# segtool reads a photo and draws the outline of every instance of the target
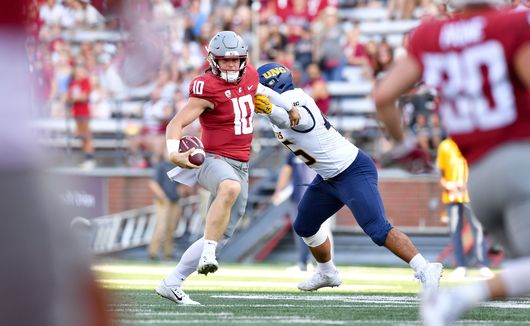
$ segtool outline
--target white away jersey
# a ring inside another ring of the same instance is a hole
[[[290,150],[325,179],[331,178],[339,174],[352,164],[358,153],[359,149],[351,143],[335,130],[321,113],[314,100],[301,89],[296,87],[296,89],[284,92],[281,96],[288,99],[300,112],[301,117],[300,124],[294,129],[290,128],[289,118],[287,113],[284,109],[274,106],[272,114],[268,116],[277,139]]]

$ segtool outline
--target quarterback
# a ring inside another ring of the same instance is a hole
[[[189,89],[189,101],[170,122],[166,130],[167,147],[171,161],[179,167],[189,169],[198,168],[198,182],[211,193],[205,224],[204,237],[192,244],[183,254],[176,268],[161,282],[156,291],[159,295],[178,304],[199,304],[182,291],[181,284],[195,269],[201,274],[214,273],[218,268],[215,251],[220,250],[233,233],[236,223],[244,213],[248,194],[248,164],[253,133],[253,97],[257,91],[267,91],[264,87],[260,85],[256,69],[247,63],[248,49],[242,38],[232,31],[223,31],[218,33],[210,40],[207,60],[210,67],[206,72],[191,81]],[[202,130],[202,140],[207,157],[200,168],[189,162],[188,157],[192,150],[179,154],[179,148],[182,129],[199,117]],[[298,110],[294,108],[278,94],[268,90],[267,94],[286,110],[294,127],[298,120]]]
[[[384,208],[377,186],[378,174],[373,161],[361,150],[347,140],[334,129],[316,105],[314,100],[301,89],[294,87],[290,71],[285,67],[276,63],[269,63],[258,68],[260,83],[280,93],[300,110],[300,123],[292,128],[286,111],[272,104],[266,96],[258,93],[255,97],[255,111],[269,118],[276,137],[283,145],[316,171],[317,175],[307,189],[298,206],[298,214],[294,223],[294,229],[309,247],[318,264],[316,272],[312,277],[298,285],[299,290],[312,291],[324,287],[333,287],[341,284],[341,279],[332,260],[329,236],[321,226],[327,218],[335,213],[345,205],[350,209],[364,232],[379,246],[384,246],[412,267],[424,288],[437,288],[442,271],[442,265],[438,263],[430,263],[424,258],[406,235],[392,226],[386,218]]]
[[[445,20],[425,22],[412,32],[409,43],[409,56],[398,62],[375,87],[374,96],[378,113],[391,135],[400,142],[403,138],[399,111],[394,108],[395,99],[422,78],[426,84],[437,89],[440,96],[439,110],[446,130],[458,146],[469,164],[469,179],[468,186],[473,211],[489,234],[502,244],[508,255],[517,258],[504,271],[492,279],[457,288],[425,293],[421,307],[421,314],[425,325],[450,325],[466,311],[483,301],[530,294],[530,182],[530,103],[530,13],[526,11],[499,10],[495,7],[501,3],[494,0],[449,0],[449,5],[458,11],[455,15]]]

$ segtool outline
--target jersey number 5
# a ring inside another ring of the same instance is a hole
[[[252,134],[253,130],[252,118],[254,113],[254,105],[252,96],[249,94],[241,97],[231,99],[233,105],[234,113],[234,129],[235,135]]]
[[[294,149],[296,150],[291,149],[290,145],[294,145],[294,143],[289,140],[285,140],[281,141],[281,143],[294,153],[292,154],[294,154],[302,159],[306,165],[310,166],[316,163],[317,162],[315,158],[310,155],[305,151],[302,149]]]
[[[504,51],[502,45],[494,39],[486,42],[467,48],[460,53],[452,52],[441,54],[426,54],[423,59],[425,68],[424,77],[426,83],[440,89],[446,100],[440,103],[440,112],[444,121],[450,121],[446,125],[448,133],[466,133],[477,129],[484,131],[503,127],[513,122],[516,117],[515,101],[511,84],[510,84]]]

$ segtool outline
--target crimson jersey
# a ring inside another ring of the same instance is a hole
[[[478,16],[469,17],[457,16],[441,21],[430,21],[423,24],[412,33],[409,45],[409,53],[421,65],[424,81],[439,91],[440,99],[439,110],[448,133],[455,141],[470,164],[475,162],[498,145],[506,142],[523,139],[530,139],[530,94],[516,75],[514,68],[514,55],[521,46],[530,40],[530,14],[526,12],[500,11],[489,9]]]
[[[190,97],[197,97],[213,103],[214,109],[203,112],[199,117],[202,130],[201,138],[206,152],[217,154],[237,160],[247,162],[250,158],[250,150],[253,134],[253,121],[254,109],[253,98],[258,88],[259,78],[256,70],[252,65],[247,64],[245,73],[239,83],[229,83],[214,75],[209,71],[195,78],[191,83],[189,89]]]
[[[26,14],[28,6],[30,2],[29,0],[20,0],[16,1],[2,1],[0,5],[0,28],[10,27],[14,27],[19,28],[23,26],[26,21]]]

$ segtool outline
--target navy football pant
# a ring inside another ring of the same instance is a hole
[[[346,170],[335,177],[325,180],[318,174],[306,190],[298,208],[298,215],[294,224],[294,228],[297,234],[302,237],[308,237],[316,234],[323,222],[338,211],[345,204],[352,212],[357,222],[367,235],[379,246],[384,245],[388,233],[392,227],[386,218],[383,204],[377,187],[378,179],[377,170],[372,160],[360,150],[355,160]]]

